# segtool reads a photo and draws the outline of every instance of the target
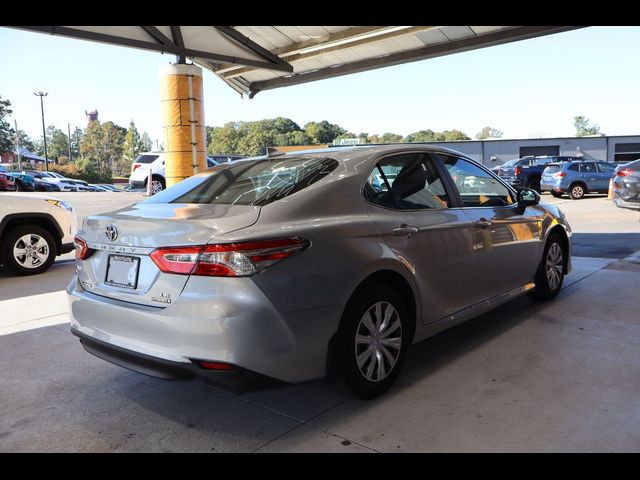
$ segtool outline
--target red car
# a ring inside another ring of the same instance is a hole
[[[15,189],[15,183],[13,178],[6,174],[0,172],[0,191],[14,191]]]

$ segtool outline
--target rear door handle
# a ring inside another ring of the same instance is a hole
[[[483,218],[480,219],[474,222],[475,225],[480,228],[485,228],[489,227],[493,225],[493,222],[490,220]]]
[[[393,236],[399,237],[401,236],[410,237],[414,234],[419,232],[419,229],[417,227],[411,226],[405,224],[401,224],[400,227],[393,229]]]

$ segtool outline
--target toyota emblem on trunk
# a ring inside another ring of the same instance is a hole
[[[115,225],[111,224],[110,224],[106,226],[106,228],[105,233],[107,238],[112,242],[116,240],[118,236],[118,231]]]

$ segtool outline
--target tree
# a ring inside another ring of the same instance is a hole
[[[34,141],[22,130],[18,128],[17,134],[19,141],[20,147],[28,150],[35,153],[36,147]]]
[[[392,133],[387,132],[382,135],[380,139],[381,143],[396,143],[401,142],[403,137],[400,135]]]
[[[574,125],[576,129],[576,136],[579,137],[591,135],[596,135],[601,134],[599,125],[592,123],[591,125],[589,119],[583,116],[575,116],[574,119]]]
[[[476,133],[476,139],[477,139],[481,140],[489,138],[500,138],[503,136],[503,132],[497,129],[487,126],[482,129],[477,135]]]
[[[79,158],[80,154],[80,147],[84,133],[82,129],[76,127],[71,135],[71,154],[73,159]]]
[[[141,140],[142,150],[146,152],[152,150],[152,142],[149,136],[146,131],[141,135]]]
[[[443,140],[446,141],[451,141],[470,140],[470,137],[469,137],[464,133],[458,130],[454,129],[455,130],[446,130],[442,132]]]
[[[142,150],[143,152],[143,146],[140,135],[132,119],[124,139],[122,159],[124,163],[123,167],[130,166],[137,157]]]
[[[442,141],[440,134],[429,129],[412,133],[408,135],[404,138],[403,142],[409,143],[422,142],[427,142]]]
[[[341,135],[348,132],[337,124],[332,124],[325,120],[318,122],[310,122],[305,125],[304,129],[312,144],[328,144]]]
[[[86,162],[92,162],[95,169],[101,176],[117,167],[116,161],[122,157],[123,151],[123,147],[127,130],[109,121],[102,124],[98,121],[91,121],[87,126],[86,132],[82,140],[81,147],[81,155],[86,158]]]
[[[9,100],[2,100],[0,95],[0,153],[13,150],[15,140],[14,137],[14,130],[10,126],[9,122],[4,118],[12,113],[12,110],[9,108],[11,104]]]

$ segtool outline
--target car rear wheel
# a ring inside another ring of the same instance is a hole
[[[151,188],[151,194],[155,194],[160,192],[166,189],[166,185],[165,180],[161,177],[153,175],[152,179]],[[149,181],[145,182],[145,189],[147,186],[147,182]]]
[[[341,384],[356,397],[366,399],[378,397],[388,390],[395,381],[401,370],[410,342],[410,321],[403,298],[391,285],[379,284],[360,290],[350,302],[345,310],[338,334],[335,352],[337,356],[337,373]]]
[[[569,197],[574,200],[575,200],[583,198],[586,192],[584,186],[580,184],[574,184],[570,186],[569,191]]]
[[[3,263],[16,273],[20,275],[32,275],[41,273],[48,269],[55,259],[56,253],[56,243],[50,232],[41,227],[33,225],[24,225],[13,229],[6,234],[0,245],[1,247],[0,255],[2,255]]]
[[[549,237],[543,253],[543,257],[536,274],[535,281],[536,287],[531,293],[534,297],[546,300],[550,300],[556,297],[562,287],[567,253],[560,236],[556,233],[552,233]]]

